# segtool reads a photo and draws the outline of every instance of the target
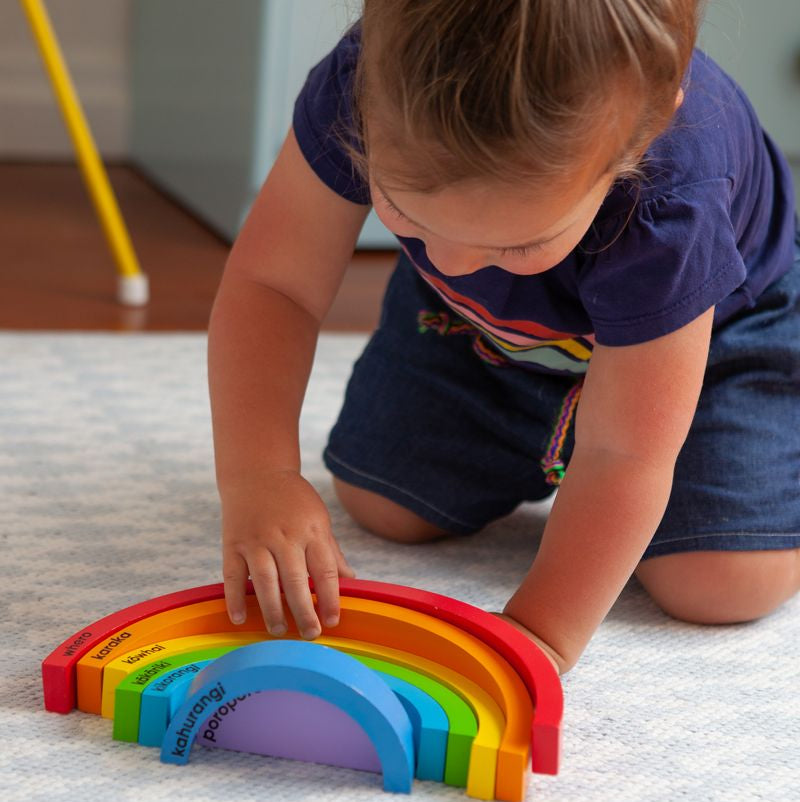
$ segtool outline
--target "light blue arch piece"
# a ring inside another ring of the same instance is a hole
[[[161,761],[181,765],[188,762],[192,745],[203,722],[220,707],[254,692],[269,690],[290,690],[314,695],[340,708],[360,725],[374,746],[383,771],[384,790],[392,792],[410,793],[414,775],[414,750],[412,724],[403,706],[383,679],[353,657],[322,645],[301,641],[266,641],[246,645],[216,659],[195,676],[188,690],[186,700],[172,718],[162,743]]]
[[[403,705],[412,724],[414,749],[416,764],[415,776],[421,780],[443,781],[449,728],[448,718],[441,706],[429,694],[407,681],[381,670],[378,666],[390,667],[385,662],[354,654],[355,659],[376,671],[392,690]],[[226,646],[206,651],[216,656],[203,660],[189,660],[186,664],[147,683],[142,692],[138,733],[138,743],[144,746],[161,747],[169,723],[186,697],[189,686],[198,673],[214,659],[241,646]]]
[[[142,692],[138,736],[138,744],[146,746],[161,747],[169,722],[179,707],[185,700],[189,684],[200,671],[212,662],[212,659],[191,662],[179,667],[160,678],[158,682],[150,681]],[[228,651],[220,651],[220,655]]]
[[[416,778],[423,780],[443,781],[449,723],[448,719],[441,706],[426,692],[399,677],[374,669],[394,692],[406,710],[412,723],[415,753],[417,761]]]

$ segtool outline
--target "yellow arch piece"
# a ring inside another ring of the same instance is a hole
[[[334,636],[349,638],[417,654],[456,671],[476,684],[492,697],[504,715],[506,723],[497,756],[496,783],[493,796],[499,800],[519,802],[524,799],[526,781],[530,760],[530,731],[533,709],[529,694],[518,674],[508,662],[490,646],[460,628],[424,613],[395,605],[359,598],[342,596],[340,600],[341,618]]]
[[[486,692],[500,708],[506,722],[497,755],[496,780],[493,796],[499,800],[518,802],[523,801],[530,754],[530,729],[533,713],[530,697],[520,678],[508,662],[488,645],[461,629],[430,615],[396,605],[343,595],[340,599],[341,617],[335,636],[369,643],[421,655],[464,676]],[[102,670],[123,650],[128,652],[161,640],[196,634],[262,630],[263,622],[255,596],[247,596],[249,622],[237,627],[230,623],[223,598],[189,605],[143,619],[116,633],[108,640],[95,647],[77,663],[78,707],[87,712],[100,713],[102,708]],[[287,619],[293,632],[297,633],[287,609]]]
[[[224,599],[216,599],[175,608],[140,620],[116,632],[108,639],[98,644],[78,661],[76,671],[77,705],[80,710],[101,715],[103,670],[120,654],[166,639],[201,634],[214,634],[224,632],[265,630],[263,621],[255,596],[247,596],[247,620],[240,628],[232,625],[226,611]]]
[[[471,707],[477,718],[478,727],[471,749],[466,792],[477,799],[494,799],[498,750],[506,724],[502,711],[489,694],[473,682],[452,669],[412,653],[356,640],[335,637],[321,636],[314,641],[346,653],[378,658],[415,670],[438,681],[460,696]],[[245,645],[249,643],[274,639],[264,632],[247,632],[198,635],[160,641],[140,648],[119,656],[106,667],[103,674],[102,716],[113,719],[116,688],[126,677],[154,660],[202,649],[228,645]],[[141,660],[129,662],[139,654],[143,655]]]
[[[103,673],[101,715],[110,719],[114,719],[115,695],[117,687],[126,677],[148,664],[158,660],[201,649],[228,646],[242,646],[252,643],[266,640],[264,632],[222,632],[224,633],[195,635],[163,640],[130,651],[117,657],[106,666]]]

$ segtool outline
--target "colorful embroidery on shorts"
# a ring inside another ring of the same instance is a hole
[[[483,361],[498,367],[505,367],[509,365],[508,361],[493,348],[487,345],[481,335],[478,333],[473,341],[473,349]]]
[[[418,332],[423,333],[433,331],[442,336],[461,334],[465,334],[473,337],[472,346],[474,351],[483,361],[498,367],[504,367],[508,365],[507,360],[494,349],[486,345],[480,332],[476,327],[460,318],[453,319],[447,311],[441,311],[437,313],[421,309],[418,314]]]
[[[453,320],[447,312],[443,311],[436,313],[421,309],[418,315],[419,332],[424,333],[429,330],[436,331],[439,335],[460,334],[464,333],[469,334],[475,332],[475,327],[459,318]]]
[[[583,381],[581,380],[575,384],[565,396],[556,422],[553,429],[544,457],[540,463],[547,483],[556,486],[560,485],[567,468],[561,458],[565,440],[575,412],[582,389]]]

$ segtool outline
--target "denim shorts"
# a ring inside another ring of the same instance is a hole
[[[385,295],[380,324],[353,368],[342,408],[324,453],[325,465],[340,480],[381,494],[452,534],[468,534],[511,512],[523,501],[542,500],[554,492],[540,467],[565,398],[576,383],[576,377],[545,374],[510,365],[495,365],[477,356],[469,325],[451,328],[447,335],[418,327],[419,310],[442,310],[444,302],[423,282],[405,256],[401,255]],[[762,292],[753,308],[742,311],[714,329],[702,392],[690,432],[677,460],[673,485],[666,512],[642,558],[683,551],[784,549],[800,547],[800,240],[793,268]],[[561,455],[566,465],[574,446],[573,426],[569,426]]]

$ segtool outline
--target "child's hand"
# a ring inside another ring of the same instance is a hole
[[[560,659],[557,653],[550,646],[520,623],[513,618],[503,613],[497,612],[492,612],[493,615],[504,620],[522,633],[536,644],[550,661],[556,671],[560,676],[561,672]]]
[[[225,595],[229,616],[234,624],[243,623],[245,616],[245,585],[249,572],[268,631],[275,636],[285,634],[287,627],[280,593],[281,587],[302,638],[313,639],[321,634],[321,625],[314,608],[308,584],[308,576],[312,576],[322,624],[327,627],[335,626],[339,620],[338,576],[355,577],[354,573],[345,559],[331,531],[329,514],[323,502],[312,486],[297,471],[281,471],[247,482],[227,486],[221,490],[223,521],[223,571]]]

